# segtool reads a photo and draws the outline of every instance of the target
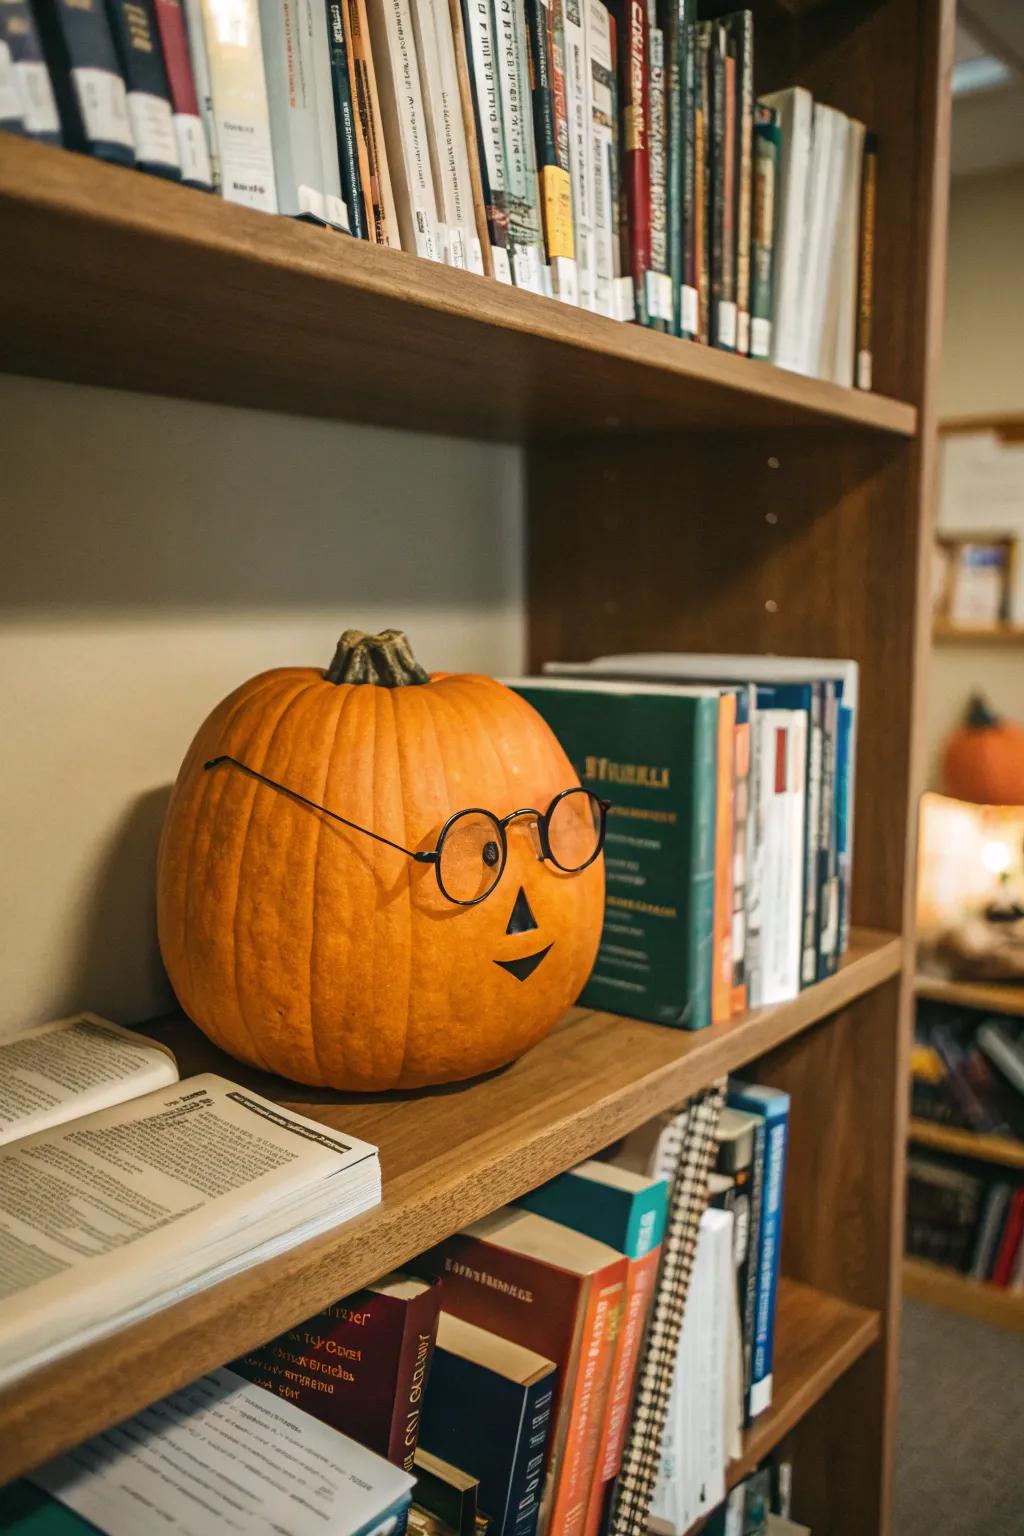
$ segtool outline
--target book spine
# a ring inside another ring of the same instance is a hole
[[[540,210],[536,156],[529,104],[529,61],[525,0],[495,0],[497,74],[501,95],[509,239],[513,278],[516,285],[543,295],[547,288],[543,259],[544,243]]]
[[[736,135],[735,168],[735,283],[736,305],[736,351],[747,356],[750,351],[751,236],[752,197],[752,137],[754,104],[753,85],[753,17],[751,11],[743,10],[732,14],[725,22],[731,36],[736,58],[736,99],[733,117]]]
[[[851,818],[852,810],[854,731],[853,711],[847,705],[840,705],[838,710],[835,795],[837,804],[836,815],[836,827],[838,878],[838,935],[837,952],[840,957],[848,948],[851,922],[850,911],[852,880]]]
[[[732,880],[736,695],[725,691],[719,699],[718,722],[714,899],[714,964],[712,988],[712,1023],[723,1023],[731,1016],[733,977],[731,936],[732,922]]]
[[[606,1400],[613,1359],[614,1344],[610,1325],[623,1294],[628,1260],[624,1258],[592,1276],[583,1319],[576,1376],[554,1500],[545,1536],[567,1536],[577,1531],[585,1518],[588,1499],[595,1473],[604,1404]]]
[[[222,189],[220,160],[218,148],[209,61],[202,12],[202,0],[183,0],[183,7],[191,68],[196,92],[199,113],[203,127],[210,171],[212,190],[219,193]]]
[[[263,58],[271,132],[278,211],[286,216],[308,218],[323,224],[327,218],[310,40],[306,27],[307,15],[303,0],[259,0]]]
[[[330,33],[326,23],[324,0],[303,0],[300,14],[311,62],[313,99],[320,157],[326,221],[332,226],[346,233],[352,233],[348,205],[342,190],[340,153],[334,105],[334,92]]]
[[[711,23],[701,22],[694,27],[694,82],[695,100],[694,141],[695,163],[694,228],[695,275],[698,309],[698,339],[704,344],[710,344],[712,304],[713,189],[712,32]]]
[[[193,73],[182,0],[154,0],[155,19],[159,33],[173,112],[173,123],[178,148],[182,179],[185,183],[206,190],[212,189],[212,176],[205,130],[202,121]]]
[[[358,119],[360,170],[368,227],[375,243],[385,246],[400,246],[396,222],[388,156],[383,134],[376,72],[371,45],[365,0],[343,0],[350,73],[350,85]]]
[[[778,115],[772,108],[758,104],[755,115],[753,145],[753,214],[752,219],[750,356],[767,361],[771,351],[772,277],[773,273],[776,189],[778,173],[779,140]]]
[[[650,193],[650,264],[647,275],[646,306],[649,326],[663,331],[671,329],[673,320],[672,294],[668,271],[667,190],[667,143],[665,77],[665,35],[658,25],[654,0],[648,0],[648,54],[649,64],[647,90]]]
[[[433,28],[437,52],[439,80],[438,101],[432,103],[441,171],[439,183],[450,228],[449,240],[453,243],[457,238],[462,248],[462,265],[479,275],[485,272],[481,236],[477,226],[478,207],[482,216],[483,199],[473,181],[470,166],[470,141],[475,155],[475,135],[468,142],[463,112],[462,95],[450,0],[426,0],[433,13]],[[486,245],[486,225],[483,221],[483,241]]]
[[[342,0],[326,0],[325,8],[335,129],[341,186],[349,217],[350,231],[356,238],[365,240],[369,237],[357,146],[358,134],[352,94],[347,45],[345,35]]]
[[[526,0],[526,11],[529,33],[532,88],[531,92],[536,152],[541,189],[543,221],[549,257],[552,237],[557,241],[558,199],[558,171],[552,72],[550,14],[551,0]]]
[[[0,39],[9,56],[9,87],[12,98],[6,111],[13,118],[17,118],[17,131],[45,142],[60,144],[62,137],[58,109],[38,30],[28,0],[2,0],[0,7]]]
[[[456,83],[465,147],[473,220],[470,238],[471,267],[489,276],[498,276],[493,258],[487,219],[484,168],[478,134],[470,65],[468,56],[461,0],[447,0]]]
[[[405,1306],[404,1325],[396,1372],[394,1405],[387,1459],[408,1472],[413,1471],[425,1388],[436,1337],[439,1299],[434,1287],[407,1302]]]
[[[611,17],[601,0],[584,0],[584,21],[586,37],[586,55],[591,71],[590,85],[591,119],[590,123],[593,205],[594,277],[594,304],[598,313],[614,318],[613,286],[615,275],[614,251],[617,240],[614,207],[613,175],[614,171],[614,79],[610,37]]]
[[[429,260],[441,260],[435,191],[430,161],[410,0],[369,0],[370,40],[379,68],[377,82],[381,116],[389,163],[392,171],[396,216],[403,247]]]
[[[549,1375],[525,1388],[523,1414],[509,1484],[509,1495],[506,1507],[510,1515],[495,1532],[495,1536],[533,1536],[539,1516],[554,1395],[553,1376]]]
[[[744,1389],[745,1421],[748,1425],[754,1416],[751,1405],[753,1386],[754,1355],[758,1316],[759,1276],[759,1255],[765,1193],[766,1161],[766,1127],[764,1119],[758,1115],[753,1131],[749,1186],[749,1222],[745,1255],[739,1267],[737,1279],[741,1306],[744,1367]]]
[[[735,350],[736,341],[734,197],[735,153],[735,60],[725,26],[715,25],[712,29],[712,192],[712,333],[712,344],[724,350]]]
[[[682,268],[679,301],[679,334],[688,339],[696,339],[699,333],[698,268],[696,243],[698,230],[697,181],[696,61],[694,17],[695,7],[691,0],[677,0],[680,91],[681,96],[679,130],[681,144],[679,234]]]
[[[878,152],[878,142],[875,133],[869,132],[865,135],[860,218],[860,253],[859,257],[856,356],[856,384],[859,389],[868,390],[872,389],[872,336],[874,295],[874,257]]]
[[[462,270],[468,267],[468,254],[463,229],[461,201],[451,131],[450,115],[446,108],[445,93],[441,78],[440,55],[437,21],[433,0],[417,0],[411,10],[424,111],[424,130],[436,200],[439,261]]]
[[[224,199],[275,214],[278,209],[263,58],[258,0],[202,0],[202,15],[209,62],[215,115],[215,131],[221,164],[222,190]]]
[[[586,0],[564,0],[564,37],[570,168],[579,307],[593,311],[596,307],[595,279],[594,272],[593,193],[590,145],[591,134],[590,63],[586,42],[585,14]]]
[[[181,180],[181,170],[169,91],[153,8],[153,0],[107,0],[111,29],[127,92],[127,102],[138,168],[174,180]]]
[[[987,1193],[970,1261],[969,1275],[973,1280],[987,1281],[995,1264],[1000,1240],[1012,1193],[1010,1186],[1004,1182],[998,1182],[991,1185]]]
[[[820,815],[824,728],[824,692],[822,683],[816,683],[813,688],[811,708],[807,720],[807,767],[803,840],[804,865],[802,885],[803,897],[802,943],[800,981],[803,988],[817,981],[819,922],[819,891]]]
[[[135,163],[135,150],[125,84],[118,61],[109,21],[101,0],[36,0],[35,12],[67,145],[100,158],[127,164]]]
[[[634,287],[635,316],[639,323],[647,325],[647,276],[651,263],[651,201],[648,129],[649,121],[647,63],[649,54],[647,16],[644,0],[624,0],[624,34],[622,38],[622,63],[620,71],[622,100],[622,158],[626,196],[629,265]]]
[[[1024,1232],[1024,1186],[1020,1186],[1013,1194],[998,1252],[992,1272],[992,1280],[994,1284],[1003,1289],[1009,1288],[1013,1275],[1014,1264]]]
[[[566,79],[566,53],[564,0],[548,0],[548,26],[556,158],[557,182],[549,175],[548,184],[554,194],[547,219],[547,250],[555,296],[574,305],[578,304],[578,288],[571,172],[569,114]]]
[[[766,1117],[765,1130],[765,1163],[760,1222],[756,1255],[757,1273],[757,1302],[749,1401],[749,1416],[756,1417],[770,1406],[772,1399],[773,1379],[774,1333],[781,1240],[782,1207],[787,1139],[787,1116]]]
[[[693,792],[691,815],[692,856],[689,873],[691,921],[686,932],[686,972],[690,1006],[687,1028],[700,1029],[712,1023],[712,976],[714,963],[717,757],[719,718],[719,701],[709,698],[700,700],[695,717]]]
[[[734,772],[731,947],[732,963],[731,1011],[733,1015],[743,1014],[747,1006],[747,993],[745,959],[746,953],[746,909],[750,851],[749,828],[751,748],[751,727],[749,718],[737,721],[734,733]]]
[[[680,303],[683,279],[682,242],[682,164],[685,148],[682,129],[683,113],[680,32],[681,28],[679,0],[661,0],[656,13],[663,36],[664,58],[663,89],[664,100],[665,266],[670,288],[671,318],[666,328],[674,335],[681,335]]]
[[[24,131],[20,102],[15,84],[13,64],[10,48],[2,33],[3,21],[2,13],[0,13],[0,131],[21,135]]]
[[[627,1432],[635,1378],[648,1316],[652,1305],[661,1254],[659,1245],[642,1257],[629,1262],[620,1327],[612,1369],[611,1383],[594,1488],[588,1510],[587,1536],[597,1528],[603,1502],[600,1485],[615,1477],[619,1471]]]
[[[495,275],[502,281],[511,282],[508,205],[505,169],[504,130],[496,51],[496,30],[490,0],[462,0],[467,50],[473,94],[483,193]]]
[[[824,727],[822,743],[822,775],[820,801],[819,868],[818,889],[818,942],[817,975],[821,980],[836,971],[838,963],[838,888],[836,782],[838,707],[835,684],[827,681],[824,687]]]

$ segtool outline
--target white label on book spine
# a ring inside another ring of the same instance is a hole
[[[698,294],[697,289],[689,285],[681,285],[681,328],[683,333],[693,336],[698,335],[699,325],[699,309]]]
[[[0,40],[0,122],[13,123],[20,126],[23,121],[20,100],[16,89],[10,50],[6,42]]]
[[[34,134],[54,134],[59,132],[59,116],[47,65],[38,61],[20,61],[13,65],[15,86],[19,95],[22,119],[27,130]]]
[[[216,120],[221,161],[223,193],[224,199],[276,214],[277,202],[269,127],[266,122],[232,114],[229,118],[222,115]]]
[[[173,117],[183,181],[203,187],[212,187],[212,176],[204,128],[198,115],[179,113]]]
[[[754,1418],[771,1406],[773,1392],[772,1387],[772,1375],[770,1374],[750,1385],[750,1414]]]
[[[630,322],[636,319],[633,279],[630,275],[612,279],[612,295],[613,317],[623,322]]]
[[[470,235],[468,242],[468,266],[471,271],[479,275],[485,275],[485,269],[482,254],[481,243],[475,235]]]
[[[506,248],[492,245],[491,250],[493,271],[496,279],[504,284],[511,285],[513,280]]]
[[[737,318],[737,351],[743,355],[748,355],[750,350],[750,315],[745,311],[738,311]]]
[[[331,194],[325,194],[325,205],[327,221],[334,227],[350,233],[350,226],[347,205],[342,197]]]
[[[577,274],[577,266],[575,260],[565,257],[555,257],[551,264],[551,272],[554,295],[562,301],[574,305],[579,305],[579,296]]]
[[[296,187],[296,199],[299,212],[326,223],[326,207],[323,193],[303,183],[299,183]]]
[[[725,348],[736,348],[736,323],[737,315],[735,303],[731,301],[719,300],[716,311],[716,343]]]
[[[115,143],[130,149],[135,148],[127,105],[127,95],[124,82],[120,75],[104,69],[91,67],[76,67],[70,71],[87,137],[92,141]]]
[[[164,98],[148,92],[130,91],[128,95],[128,110],[138,159],[142,162],[181,169],[170,103]]]
[[[648,313],[653,318],[662,320],[671,324],[673,319],[673,296],[671,279],[668,274],[648,270],[645,275],[645,288]]]
[[[872,390],[872,353],[867,350],[860,350],[857,357],[857,387],[862,390]]]
[[[761,359],[768,359],[770,355],[771,341],[771,321],[764,317],[753,317],[751,321],[751,333],[750,356]]]

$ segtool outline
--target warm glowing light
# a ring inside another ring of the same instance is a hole
[[[1009,867],[1011,860],[1010,850],[1004,842],[997,840],[988,840],[981,847],[981,859],[984,866],[991,874],[1002,875]]]

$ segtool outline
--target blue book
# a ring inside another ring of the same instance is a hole
[[[590,1159],[521,1197],[516,1203],[539,1214],[603,1242],[632,1259],[642,1259],[662,1242],[667,1214],[668,1190],[667,1180],[635,1173],[612,1164]]]
[[[783,1090],[730,1079],[727,1100],[729,1107],[761,1117],[764,1125],[763,1156],[764,1160],[759,1218],[751,1236],[756,1264],[756,1300],[749,1385],[747,1393],[747,1417],[749,1422],[771,1405],[775,1317],[781,1246],[785,1167],[790,1105],[790,1096]]]
[[[64,141],[70,148],[125,164],[135,164],[135,146],[124,81],[103,0],[33,0],[33,6],[61,119]]]
[[[489,1536],[534,1536],[540,1511],[556,1371],[554,1361],[442,1310],[420,1425],[420,1448],[479,1479],[478,1510],[489,1518]]]

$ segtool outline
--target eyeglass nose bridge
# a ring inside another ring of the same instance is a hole
[[[541,812],[535,808],[525,807],[517,809],[500,819],[500,825],[506,832],[511,824],[517,820],[526,817],[532,817],[530,829],[533,837],[538,860],[542,862],[549,857],[545,827],[546,813]]]

